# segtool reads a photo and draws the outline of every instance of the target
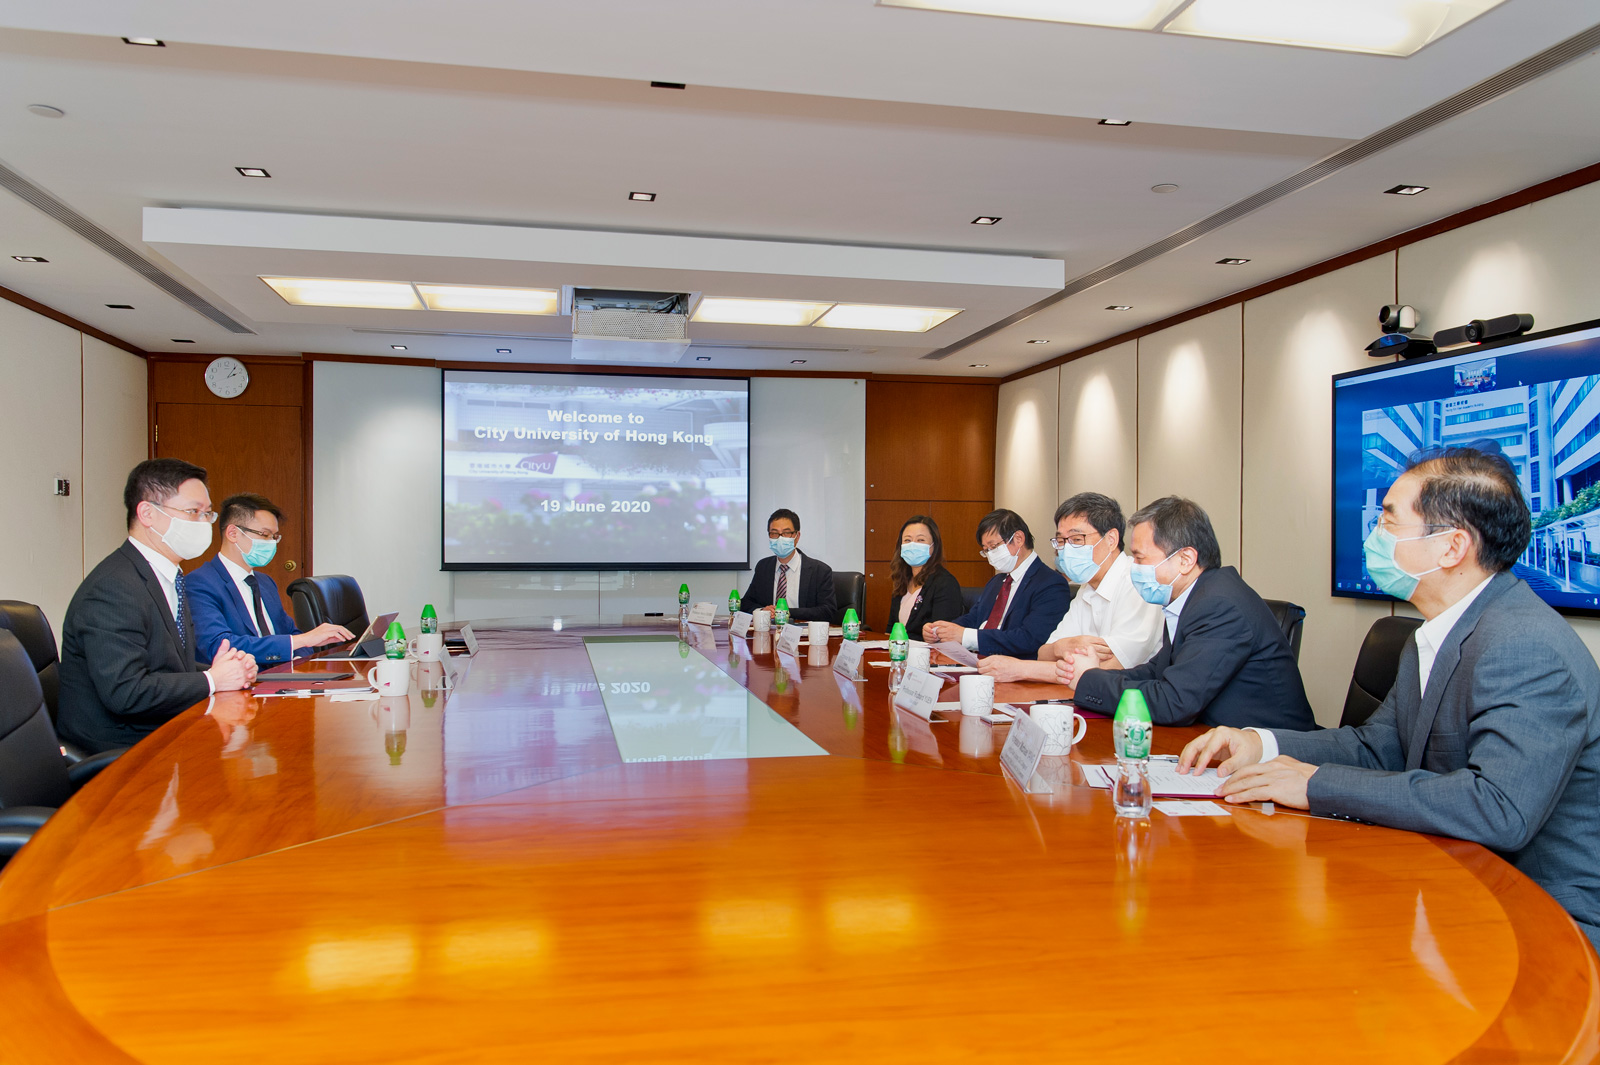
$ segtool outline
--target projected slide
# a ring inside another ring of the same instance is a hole
[[[743,568],[748,564],[749,398],[748,381],[445,370],[443,383],[444,565],[446,569],[543,568]]]

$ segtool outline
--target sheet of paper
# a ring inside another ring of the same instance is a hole
[[[1230,816],[1230,812],[1225,806],[1213,801],[1166,800],[1153,802],[1154,809],[1170,816]]]
[[[357,701],[370,702],[377,698],[377,693],[375,689],[368,689],[364,691],[338,691],[325,696],[331,702],[353,702]]]
[[[966,649],[961,643],[954,641],[944,641],[933,645],[932,649],[944,655],[960,665],[976,668],[978,662],[977,655]]]
[[[961,665],[937,665],[930,667],[932,671],[951,676],[978,672],[977,667]]]
[[[716,604],[711,602],[697,602],[691,605],[688,615],[688,622],[692,624],[709,625],[713,624],[716,614]]]
[[[1087,784],[1092,787],[1109,789],[1113,783],[1113,777],[1117,768],[1113,765],[1081,764],[1080,768],[1084,774]]]
[[[1209,768],[1200,773],[1178,774],[1175,762],[1167,759],[1152,759],[1148,764],[1152,795],[1186,798],[1214,797],[1224,778],[1218,777],[1214,768]],[[1110,788],[1118,772],[1117,765],[1086,765],[1081,766],[1091,786]]]

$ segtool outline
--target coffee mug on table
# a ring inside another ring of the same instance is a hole
[[[753,630],[757,632],[765,632],[770,631],[772,624],[772,614],[765,610],[761,610],[754,613],[753,618]]]
[[[368,681],[381,697],[407,694],[410,687],[411,673],[410,664],[407,660],[386,658],[378,661],[375,667],[368,675]]]
[[[961,709],[963,716],[976,716],[990,713],[994,705],[995,682],[992,676],[977,674],[964,674],[959,677],[958,685]]]
[[[1070,754],[1072,747],[1084,737],[1088,722],[1070,706],[1061,704],[1038,704],[1033,706],[1030,715],[1046,732],[1047,738],[1043,751],[1045,756],[1060,756]]]
[[[408,652],[422,662],[434,662],[442,658],[444,654],[442,633],[421,633],[411,639],[408,646]]]
[[[829,637],[827,621],[814,621],[807,622],[808,640],[812,647],[821,646],[826,646]]]

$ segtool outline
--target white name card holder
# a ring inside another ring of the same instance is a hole
[[[895,693],[894,705],[917,715],[925,720],[932,721],[938,697],[944,678],[926,671],[907,669],[899,690]]]
[[[709,602],[696,602],[691,607],[687,619],[689,624],[710,625],[714,623],[716,612],[716,604]]]
[[[776,642],[776,650],[798,657],[799,641],[806,633],[806,629],[802,626],[791,624],[783,626]]]
[[[753,621],[753,613],[739,611],[732,616],[730,631],[731,635],[748,639]]]
[[[860,671],[864,651],[859,641],[842,641],[841,647],[833,663],[833,670],[851,681],[865,681]]]
[[[1047,732],[1025,712],[1019,711],[1014,717],[1000,757],[1003,770],[1028,794],[1048,794],[1052,792],[1051,785],[1036,773],[1048,736]]]
[[[467,648],[467,652],[469,657],[475,656],[478,652],[479,648],[478,641],[470,623],[464,623],[460,629],[460,635]]]

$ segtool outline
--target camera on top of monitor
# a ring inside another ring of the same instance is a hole
[[[1378,321],[1384,334],[1411,333],[1417,328],[1418,318],[1415,308],[1408,305],[1383,305],[1378,314]]]
[[[1438,331],[1432,336],[1435,349],[1442,349],[1518,335],[1528,332],[1534,326],[1534,317],[1529,314],[1510,314],[1486,320],[1474,320],[1464,325]]]
[[[1418,317],[1415,308],[1408,305],[1392,304],[1381,306],[1377,319],[1383,334],[1366,347],[1371,357],[1388,357],[1413,358],[1433,354],[1436,349],[1433,341],[1426,337],[1417,337],[1410,335],[1417,327]]]

